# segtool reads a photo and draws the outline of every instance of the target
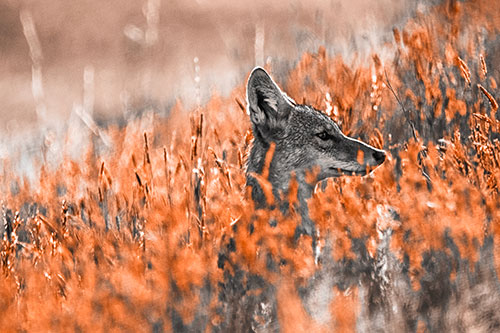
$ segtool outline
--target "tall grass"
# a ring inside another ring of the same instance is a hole
[[[498,102],[499,59],[495,51],[500,25],[498,10],[486,1],[464,2],[451,1],[416,16],[402,31],[394,30],[394,41],[385,47],[394,50],[394,57],[381,59],[374,50],[372,62],[352,67],[321,49],[315,54],[305,54],[282,86],[294,99],[325,111],[348,133],[389,151],[389,159],[370,176],[333,179],[318,187],[309,204],[312,217],[317,225],[325,260],[315,264],[310,237],[293,238],[298,219],[271,211],[256,211],[245,187],[245,157],[253,137],[243,103],[245,96],[243,81],[227,99],[214,95],[208,103],[190,112],[177,103],[167,119],[155,116],[131,120],[123,127],[111,126],[105,130],[112,148],[104,153],[92,142],[79,163],[66,156],[55,170],[41,163],[39,181],[34,187],[7,169],[2,178],[3,239],[1,243],[0,328],[6,331],[152,331],[280,329],[284,331],[323,330],[362,330],[374,322],[385,323],[387,330],[458,327],[489,330],[499,317],[488,312],[498,304],[500,221],[498,192],[500,172]],[[319,279],[333,279],[324,293],[331,294],[320,307],[304,303],[306,299],[325,300],[325,296],[304,297]],[[277,227],[269,224],[270,217],[278,220]],[[397,284],[408,283],[410,287],[402,290]]]

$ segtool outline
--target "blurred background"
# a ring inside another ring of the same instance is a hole
[[[368,2],[361,0],[266,1],[238,2],[226,0],[198,0],[178,1],[146,0],[142,1],[112,0],[107,1],[89,0],[70,2],[64,0],[38,1],[3,0],[0,4],[0,71],[1,131],[5,132],[25,129],[41,121],[58,122],[67,120],[75,104],[85,105],[98,122],[124,117],[124,107],[133,105],[139,110],[152,103],[166,110],[179,98],[187,107],[206,101],[214,89],[223,95],[242,82],[253,66],[270,63],[278,76],[294,65],[304,51],[316,51],[320,45],[325,45],[329,54],[338,54],[347,59],[362,55],[366,50],[375,50],[388,40],[392,40],[392,28],[401,24],[418,8],[423,9],[423,2],[385,0]],[[91,89],[91,101],[84,101],[84,89]]]
[[[401,27],[415,11],[425,11],[426,6],[437,1],[384,0],[367,2],[362,0],[254,1],[250,3],[225,0],[154,0],[132,1],[124,0],[36,1],[2,0],[0,4],[0,150],[0,168],[8,161],[10,169],[32,176],[37,168],[33,161],[58,164],[68,139],[72,148],[66,150],[72,158],[78,158],[90,137],[101,136],[99,129],[112,124],[124,125],[132,118],[141,117],[145,112],[166,116],[175,103],[181,102],[187,110],[205,102],[216,92],[224,97],[235,87],[242,84],[253,66],[269,64],[278,82],[284,83],[288,72],[306,51],[316,52],[319,46],[325,45],[328,55],[340,55],[348,62],[363,62],[373,51],[382,56],[391,50],[382,46],[393,39],[392,29]]]

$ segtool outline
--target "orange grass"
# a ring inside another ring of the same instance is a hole
[[[227,99],[215,95],[206,105],[190,113],[177,104],[168,119],[157,118],[146,130],[140,120],[132,120],[123,128],[111,127],[106,130],[112,142],[112,150],[99,156],[92,145],[80,163],[65,158],[55,170],[41,164],[38,184],[32,187],[12,173],[6,173],[3,180],[4,237],[1,243],[0,326],[5,331],[71,330],[96,331],[134,331],[157,327],[170,331],[174,330],[172,318],[174,311],[186,324],[206,316],[207,328],[221,321],[216,289],[224,274],[218,267],[218,257],[233,236],[237,248],[227,254],[233,264],[224,267],[231,272],[239,269],[258,274],[277,287],[278,317],[284,331],[327,329],[309,318],[301,303],[295,287],[304,285],[316,270],[310,237],[293,238],[299,218],[275,212],[255,211],[245,188],[244,161],[251,137],[249,122],[240,103],[245,99],[243,82]],[[466,65],[476,61],[482,47],[472,35],[480,21],[490,36],[499,33],[498,17],[491,17],[487,0],[439,6],[412,20],[402,32],[395,30],[394,59],[381,60],[374,53],[372,63],[352,67],[321,49],[317,54],[304,54],[283,88],[294,98],[330,112],[347,135],[358,136],[392,153],[386,162],[369,176],[329,180],[325,188],[317,190],[308,206],[319,230],[319,244],[331,239],[334,260],[355,259],[352,239],[363,239],[371,256],[376,257],[380,230],[393,229],[390,247],[400,260],[408,259],[413,288],[418,291],[424,253],[437,248],[449,253],[444,234],[453,238],[461,257],[470,260],[471,268],[479,258],[479,250],[486,237],[494,237],[496,270],[500,275],[500,214],[498,192],[500,177],[496,84],[499,72],[485,66],[495,54],[481,53],[479,66]],[[342,331],[355,330],[360,293],[356,287],[348,291],[336,289],[330,308],[333,325]],[[408,112],[408,121],[387,86],[384,71]],[[274,271],[268,269],[266,253],[289,263]],[[497,75],[475,87],[480,75],[470,70],[481,68],[481,76]],[[411,138],[409,122],[415,123],[419,142]],[[210,296],[199,292],[205,284],[213,287]],[[14,181],[21,185],[16,193],[7,190]],[[279,220],[276,227],[269,226],[269,218]],[[430,185],[422,175],[424,169],[431,181]],[[398,219],[389,213],[390,208],[397,212]],[[266,187],[264,175],[258,179]],[[467,37],[467,46],[459,35]],[[436,144],[441,137],[445,145]],[[477,18],[470,23],[466,17]]]

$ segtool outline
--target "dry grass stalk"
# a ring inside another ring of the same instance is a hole
[[[484,77],[486,77],[488,72],[487,69],[487,68],[484,57],[481,53],[480,55],[480,61],[482,73]]]
[[[469,68],[465,61],[459,57],[457,57],[457,59],[461,73],[463,77],[466,81],[469,86],[471,83],[471,73]]]
[[[492,111],[495,112],[498,110],[498,104],[491,94],[480,84],[477,84],[478,87],[488,100],[492,108]]]

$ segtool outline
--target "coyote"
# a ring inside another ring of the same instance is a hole
[[[314,225],[308,216],[306,200],[311,197],[316,183],[327,178],[345,175],[365,175],[384,162],[386,155],[384,151],[344,135],[336,123],[325,114],[309,106],[297,104],[283,92],[262,67],[256,67],[250,74],[247,85],[247,111],[250,117],[254,138],[247,165],[247,186],[251,186],[251,194],[257,208],[274,208],[274,205],[268,203],[258,179],[266,168],[267,181],[271,184],[275,203],[285,214],[288,209],[287,195],[292,177],[296,179],[298,186],[298,210],[302,218],[302,225],[299,232],[314,236]],[[267,153],[272,145],[274,150],[269,166],[265,167]]]

